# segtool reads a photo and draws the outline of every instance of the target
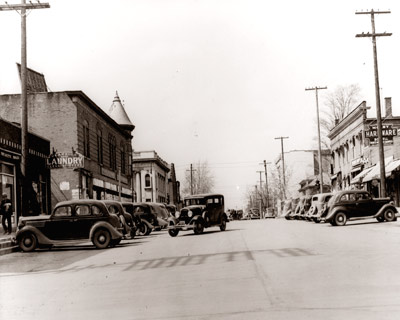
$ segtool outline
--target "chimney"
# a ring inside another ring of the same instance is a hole
[[[385,100],[385,116],[388,117],[392,117],[392,104],[391,97],[386,97]]]

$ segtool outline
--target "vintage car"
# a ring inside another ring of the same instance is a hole
[[[341,191],[334,194],[329,201],[327,208],[328,212],[326,216],[325,220],[335,226],[344,226],[348,220],[353,220],[369,218],[375,218],[380,222],[387,221],[389,222],[397,220],[396,216],[397,211],[392,201],[388,198],[373,198],[367,191],[359,190],[349,190],[347,191]]]
[[[125,239],[129,238],[132,239],[135,237],[136,231],[136,226],[132,217],[129,213],[126,212],[121,202],[113,200],[103,200],[109,212],[117,215],[120,221],[121,226],[119,230],[123,235]]]
[[[316,194],[312,196],[311,202],[311,206],[306,216],[307,219],[316,223],[319,223],[323,217],[325,217],[327,206],[328,201],[329,201],[333,194],[331,193],[319,193],[321,194]]]
[[[180,230],[193,230],[195,234],[202,234],[205,228],[215,226],[219,226],[221,231],[225,231],[228,218],[224,209],[224,196],[220,194],[200,194],[186,197],[184,200],[184,206],[180,211],[176,213],[176,217],[172,217],[167,221],[169,222],[168,229],[170,236],[175,237],[177,236]]]
[[[50,247],[61,244],[65,244],[68,240],[90,240],[97,248],[101,249],[118,244],[124,236],[118,230],[120,227],[120,222],[118,218],[115,214],[110,214],[103,202],[98,200],[72,200],[68,201],[59,202],[54,208],[51,215],[46,215],[23,217],[19,219],[16,236],[16,239],[21,249],[26,252],[32,251],[39,247]]]
[[[154,228],[154,224],[156,224],[157,218],[156,214],[152,212],[150,207],[146,203],[142,203],[122,202],[122,206],[124,207],[125,211],[131,215],[136,225],[136,235],[142,236],[146,235],[146,236],[150,234]]]

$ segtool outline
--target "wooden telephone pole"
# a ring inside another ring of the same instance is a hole
[[[320,193],[323,193],[323,171],[322,160],[321,141],[320,126],[319,113],[318,94],[318,90],[325,89],[327,89],[327,87],[316,87],[312,88],[308,88],[304,89],[307,91],[311,90],[315,90],[316,98],[317,117],[318,137],[318,148],[319,164],[320,184]]]
[[[190,171],[190,185],[191,195],[193,195],[193,172],[197,170],[195,169],[193,169],[193,165],[191,163],[190,165],[190,170],[186,170],[186,171]]]
[[[379,148],[380,170],[380,197],[386,197],[385,171],[384,150],[382,132],[382,128],[381,111],[379,81],[378,69],[377,54],[376,39],[377,37],[390,36],[393,34],[391,33],[375,33],[375,14],[388,14],[392,12],[388,11],[376,11],[373,10],[365,12],[356,12],[356,14],[369,14],[371,17],[372,33],[367,33],[357,34],[356,37],[372,37],[373,49],[374,64],[375,86],[376,105],[377,121],[378,144]]]
[[[0,11],[16,11],[20,14],[21,18],[21,93],[21,167],[22,179],[23,179],[21,203],[22,205],[21,209],[22,215],[25,211],[27,201],[26,196],[26,176],[28,152],[28,115],[27,92],[27,61],[26,28],[26,21],[27,11],[37,9],[51,8],[48,3],[39,3],[41,2],[33,3],[31,2],[27,4],[25,0],[22,0],[20,4],[12,4],[0,5]]]
[[[282,137],[277,137],[274,139],[279,140],[277,139],[281,140],[281,151],[282,169],[282,175],[283,175],[282,179],[283,183],[282,194],[283,199],[286,199],[286,193],[285,189],[286,185],[285,178],[285,169],[284,158],[284,154],[283,139],[287,139],[290,137],[284,137],[280,136]]]

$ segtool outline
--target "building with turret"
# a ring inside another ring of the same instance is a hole
[[[62,92],[44,92],[32,93],[28,95],[28,109],[29,131],[39,135],[49,140],[51,153],[47,159],[47,166],[51,171],[51,197],[53,207],[58,201],[83,198],[132,200],[132,173],[131,169],[132,141],[132,132],[135,127],[131,122],[118,95],[115,96],[108,114],[81,91],[64,91]],[[0,95],[0,117],[11,122],[21,123],[20,94],[9,95]]]

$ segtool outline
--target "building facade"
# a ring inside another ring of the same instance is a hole
[[[367,118],[367,112],[368,108],[365,101],[358,106],[334,127],[329,134],[331,142],[333,168],[331,177],[332,181],[333,190],[340,190],[360,188],[370,191],[375,197],[379,197],[380,179],[379,169],[380,165],[379,153],[377,139],[377,127],[376,118]],[[387,195],[393,198],[398,206],[399,204],[399,188],[398,165],[400,165],[400,143],[397,131],[400,126],[400,117],[394,117],[392,114],[392,105],[391,98],[385,98],[385,115],[382,121],[382,129],[384,144],[385,167],[387,179],[386,184]]]
[[[50,197],[50,171],[46,166],[46,162],[50,149],[50,141],[32,133],[28,133],[28,149],[26,181],[26,204],[23,211],[22,200],[23,184],[24,180],[21,171],[21,130],[20,126],[0,118],[0,195],[6,193],[12,204],[12,209],[13,213],[12,220],[14,226],[20,216],[35,215],[50,213],[51,208]]]
[[[83,198],[132,200],[131,144],[133,139],[131,133],[134,128],[126,114],[117,94],[114,100],[108,114],[99,107],[87,96],[81,91],[65,91],[63,92],[53,92],[33,93],[28,95],[28,109],[29,129],[34,131],[50,140],[51,148],[51,154],[48,160],[48,165],[51,170],[51,191],[52,205],[63,200]],[[20,122],[21,115],[20,108],[20,95],[0,95],[0,116],[10,121]]]
[[[137,152],[133,152],[132,158],[134,182],[134,188],[136,195],[135,201],[140,202],[157,202],[178,205],[180,201],[179,192],[179,183],[176,179],[174,164],[170,165],[165,161],[154,151],[139,151]]]
[[[311,186],[315,187],[319,182],[319,161],[318,150],[292,150],[284,153],[285,173],[286,195],[286,199],[293,198],[297,198],[302,195],[311,192]],[[329,175],[331,164],[331,152],[328,150],[321,150],[322,160],[323,182],[325,190],[330,190],[330,182]],[[275,163],[280,175],[282,175],[282,165],[281,156],[275,161]]]

